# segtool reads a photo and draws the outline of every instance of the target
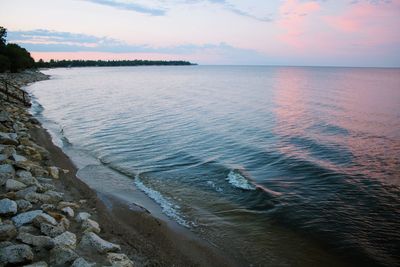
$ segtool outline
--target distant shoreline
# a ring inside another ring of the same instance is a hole
[[[197,65],[196,63],[192,63],[188,61],[173,61],[151,60],[51,60],[47,62],[43,61],[44,60],[40,60],[35,63],[35,67],[40,68],[47,68],[80,67],[111,67],[134,66],[190,66]]]

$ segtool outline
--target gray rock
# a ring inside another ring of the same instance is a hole
[[[38,181],[34,178],[30,172],[22,170],[18,170],[16,176],[17,174],[17,180],[27,185],[38,185]]]
[[[108,253],[107,256],[107,258],[112,265],[112,266],[125,267],[134,267],[134,265],[132,261],[124,254],[120,253]]]
[[[56,226],[49,224],[43,223],[40,225],[40,229],[41,233],[42,233],[53,238],[60,235],[66,231],[66,229],[64,225],[62,224],[61,223]]]
[[[50,190],[45,193],[46,195],[50,196],[52,201],[57,203],[61,201],[63,199],[63,195],[65,194],[59,192]]]
[[[25,184],[13,179],[8,179],[6,182],[6,190],[9,191],[16,191],[21,190],[27,187]]]
[[[115,252],[119,251],[121,250],[120,246],[104,240],[94,233],[92,232],[88,232],[83,235],[83,236],[80,243],[79,242],[79,247],[83,250],[87,250],[92,251],[94,250],[100,253]]]
[[[37,216],[43,213],[43,211],[41,210],[33,210],[35,211],[30,211],[22,213],[19,214],[13,217],[12,220],[17,228],[21,226],[32,222],[35,218]]]
[[[65,247],[75,249],[76,247],[76,241],[77,243],[76,235],[73,233],[67,231],[60,235],[55,237],[53,239],[55,246],[60,247]]]
[[[25,197],[26,200],[31,202],[34,203],[39,203],[37,202],[46,203],[52,203],[56,202],[52,197],[46,194],[39,193],[33,192],[26,194]]]
[[[86,212],[79,212],[75,219],[76,219],[77,222],[82,222],[90,218],[91,216],[92,215]]]
[[[36,227],[41,227],[39,226],[43,223],[54,225],[57,225],[57,221],[51,216],[45,213],[41,213],[43,214],[40,214],[34,218],[33,223]]]
[[[0,144],[9,145],[13,145],[17,146],[18,145],[17,136],[15,133],[8,133],[0,132]]]
[[[48,264],[44,261],[39,261],[41,262],[36,262],[28,265],[24,265],[24,267],[48,267]]]
[[[71,266],[72,267],[90,267],[95,266],[95,263],[88,263],[84,258],[80,257],[75,260]]]
[[[27,194],[31,193],[36,192],[37,188],[37,186],[32,186],[28,187],[22,190],[17,191],[16,193],[16,197],[20,199],[21,199],[25,198]]]
[[[51,183],[54,181],[51,179],[42,177],[38,177],[36,178],[39,182],[44,183]]]
[[[1,186],[5,184],[5,183],[8,179],[12,179],[15,175],[15,171],[13,166],[9,164],[1,164],[0,167],[0,184]]]
[[[17,231],[15,226],[12,224],[1,224],[0,227],[0,241],[4,241],[9,240],[13,238],[17,235]]]
[[[15,154],[12,155],[12,159],[16,162],[18,163],[19,162],[23,162],[27,161],[27,158],[23,156],[19,155],[15,153]]]
[[[41,209],[45,211],[46,212],[50,211],[54,211],[56,209],[55,205],[51,204],[42,204],[41,207]]]
[[[8,241],[3,241],[1,242],[0,243],[0,248],[2,248],[14,245],[12,242]]]
[[[30,225],[26,225],[28,226],[22,226],[18,229],[19,231],[19,233],[25,233],[36,234],[38,233],[38,229]]]
[[[66,207],[62,209],[62,212],[65,214],[69,217],[74,217],[74,213],[73,209],[69,207]]]
[[[31,209],[32,208],[32,204],[29,201],[21,199],[15,201],[18,207],[18,211],[23,212],[24,212]]]
[[[0,262],[6,264],[19,264],[32,261],[34,257],[33,253],[31,249],[28,245],[20,244],[22,245],[14,245],[6,247],[0,249]]]
[[[43,193],[44,193],[48,191],[53,191],[57,188],[53,185],[48,183],[44,183],[38,188],[38,192]]]
[[[10,122],[12,121],[10,117],[9,113],[3,110],[0,113],[0,122]]]
[[[50,252],[50,260],[51,266],[64,266],[68,264],[71,264],[76,259],[79,257],[72,249],[63,247],[54,247]]]
[[[17,211],[18,207],[16,202],[7,198],[0,200],[0,215],[13,215],[17,213]]]
[[[26,244],[34,246],[39,248],[40,249],[50,249],[54,247],[54,243],[53,241],[50,237],[46,236],[39,236],[33,235],[29,233],[20,233],[17,237],[17,239]]]
[[[101,230],[99,224],[95,221],[90,219],[86,219],[88,220],[83,221],[81,226],[85,233],[86,232],[93,232],[97,234],[100,233]]]

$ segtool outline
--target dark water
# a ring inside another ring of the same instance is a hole
[[[193,66],[189,67],[75,68],[48,70],[53,80],[35,83],[28,89],[41,105],[36,104],[33,110],[61,141],[59,144],[99,160],[103,164],[80,164],[82,173],[108,189],[120,187],[127,191],[140,189],[159,205],[166,215],[223,250],[244,265],[263,266],[342,266],[346,265],[383,266],[400,266],[400,69],[275,67],[223,67]],[[125,175],[121,178],[111,175],[103,179],[95,175],[97,169],[104,166]]]

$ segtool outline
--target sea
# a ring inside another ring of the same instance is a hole
[[[26,87],[33,101],[31,111],[51,134],[53,141],[67,153],[79,168],[78,176],[102,195],[113,195],[130,204],[137,203],[180,228],[185,229],[238,262],[240,266],[400,266],[400,68],[292,67],[266,66],[200,66],[83,67],[41,70],[52,79],[35,83]]]

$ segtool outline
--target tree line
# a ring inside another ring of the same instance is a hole
[[[52,60],[46,62],[41,59],[34,64],[38,68],[46,68],[69,67],[93,67],[97,66],[102,67],[128,66],[161,66],[166,65],[171,66],[171,65],[175,66],[184,65],[195,65],[187,61],[171,61],[149,60]]]
[[[124,66],[165,66],[196,65],[187,61],[173,61],[151,60],[52,60],[46,62],[41,59],[36,62],[34,60],[26,49],[14,43],[7,43],[6,39],[7,35],[7,29],[1,26],[0,27],[0,72],[16,72],[30,68],[46,68],[69,67],[90,67],[99,66],[103,67]]]
[[[6,28],[0,26],[0,72],[4,72],[8,71],[15,72],[29,68],[33,68],[35,65],[34,59],[33,59],[28,51],[20,46],[16,44],[12,43],[6,43],[7,32]]]

